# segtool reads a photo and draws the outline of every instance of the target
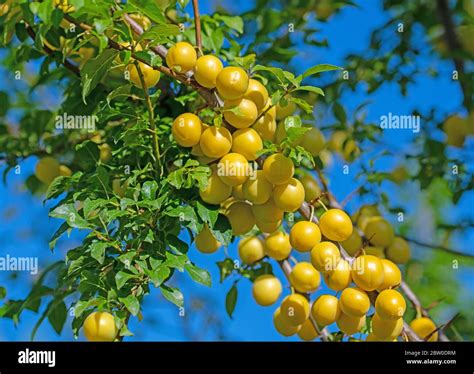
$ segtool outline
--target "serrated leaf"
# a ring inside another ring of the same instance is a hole
[[[193,280],[198,283],[199,283],[208,287],[211,287],[212,282],[211,279],[210,273],[206,270],[199,267],[194,264],[190,263],[189,263],[185,265],[185,269]]]
[[[103,264],[105,256],[105,252],[109,245],[108,243],[95,241],[89,247],[91,254],[92,257],[101,264]]]
[[[119,290],[126,284],[128,280],[136,277],[136,275],[123,271],[119,271],[115,276],[115,283],[116,281],[117,289]]]
[[[109,69],[117,55],[118,51],[110,49],[106,49],[100,54],[95,58],[88,60],[85,64],[81,71],[82,98],[84,103],[86,104],[86,98],[92,91],[97,85],[102,78],[108,73]]]
[[[140,309],[140,305],[138,300],[135,296],[131,295],[128,296],[124,298],[119,298],[119,301],[123,303],[127,309],[133,316],[137,315]]]
[[[73,204],[64,204],[55,208],[49,215],[54,218],[60,218],[65,220],[70,227],[82,229],[90,227],[87,221],[84,220],[79,214],[75,208]]]
[[[184,303],[184,297],[180,290],[179,289],[164,285],[163,284],[160,288],[160,289],[163,295],[166,299],[179,307],[183,307]]]

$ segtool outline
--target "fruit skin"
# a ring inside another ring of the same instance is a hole
[[[357,231],[353,229],[351,236],[347,239],[341,242],[342,247],[343,247],[350,256],[354,256],[361,248],[363,243],[362,242],[362,238]]]
[[[105,143],[100,145],[99,146],[99,158],[102,163],[106,163],[110,161],[112,158],[112,150],[109,144]]]
[[[280,307],[281,313],[282,318],[290,324],[290,325],[295,326],[301,325],[303,323],[308,319],[310,312],[310,308],[308,300],[304,296],[300,294],[293,294],[286,297],[282,302]]]
[[[388,320],[381,318],[376,312],[371,320],[372,326],[372,330],[375,336],[381,339],[386,340],[393,340],[401,334],[403,327],[403,319],[401,318],[394,320]]]
[[[205,156],[212,158],[220,158],[227,154],[231,150],[232,142],[232,137],[229,131],[224,127],[219,127],[211,126],[201,134],[201,137],[199,142],[201,149]]]
[[[245,197],[243,193],[243,185],[237,185],[239,186],[234,186],[232,189],[232,196],[238,201],[244,201],[245,199]]]
[[[197,60],[197,55],[195,50],[192,45],[186,42],[178,42],[168,50],[166,57],[166,62],[168,67],[178,72],[179,73],[184,74],[191,70],[195,67]]]
[[[275,310],[273,317],[273,322],[276,330],[282,335],[287,337],[291,336],[295,334],[300,330],[300,326],[298,325],[296,326],[292,325],[284,318],[283,317],[281,313],[281,309],[280,307]]]
[[[282,220],[278,220],[280,221],[270,222],[261,222],[257,221],[256,224],[259,229],[262,233],[265,233],[270,234],[276,231],[280,228],[282,224]]]
[[[300,181],[303,185],[305,192],[305,201],[309,202],[315,199],[320,196],[322,192],[318,184],[314,178],[307,174],[300,178],[299,179]]]
[[[155,86],[159,82],[160,78],[160,72],[152,67],[148,65],[141,62],[138,62],[139,67],[142,74],[143,78],[146,88],[150,88]],[[140,78],[139,72],[135,64],[131,63],[127,68],[130,78],[130,80],[136,87],[144,89]]]
[[[427,341],[432,342],[438,340],[438,332],[433,333],[437,328],[434,322],[430,319],[426,317],[421,317],[413,320],[410,324],[410,326],[412,329],[421,339],[426,340],[427,337],[430,336]]]
[[[351,266],[345,259],[341,259],[337,264],[335,269],[327,272],[323,275],[325,282],[329,288],[336,291],[340,291],[346,288],[351,284],[352,278]]]
[[[443,125],[443,129],[446,134],[447,138],[447,144],[451,146],[457,147],[459,148],[463,146],[465,141],[466,135],[468,132],[467,124],[465,120],[459,116],[455,115],[448,118]]]
[[[258,158],[257,153],[263,149],[263,143],[261,138],[255,130],[251,128],[246,128],[235,131],[232,135],[232,152],[238,153],[244,156],[247,160],[251,161]]]
[[[172,129],[172,133],[173,137],[177,143],[181,146],[186,147],[191,147],[198,144],[200,142],[202,130],[202,123],[199,117],[192,113],[183,113],[177,117],[173,122]]]
[[[311,341],[315,339],[318,335],[318,334],[311,320],[307,319],[301,326],[301,327],[297,334],[302,340],[307,341]]]
[[[407,263],[411,255],[411,251],[408,243],[404,239],[399,237],[395,237],[391,245],[387,248],[386,253],[387,258],[397,264],[403,264]]]
[[[293,102],[288,102],[287,106],[282,106],[278,104],[276,106],[276,119],[280,120],[292,115],[295,111],[297,107],[295,103]]]
[[[194,70],[194,77],[199,84],[207,88],[214,88],[216,85],[216,81],[218,74],[223,70],[223,65],[220,59],[213,55],[205,55],[198,58],[195,65]]]
[[[343,332],[348,335],[352,335],[360,331],[365,324],[366,319],[365,315],[361,317],[352,317],[345,314],[341,312],[339,317],[336,322],[339,329]]]
[[[114,320],[114,316],[107,312],[92,312],[85,320],[83,326],[84,334],[88,341],[101,342],[112,342],[117,337],[118,331]]]
[[[316,323],[321,327],[329,325],[337,321],[340,315],[341,311],[339,301],[336,296],[328,295],[321,295],[313,304],[311,310],[311,314]]]
[[[232,228],[233,235],[238,236],[243,235],[250,231],[254,226],[256,222],[252,210],[251,205],[245,202],[236,202],[227,209],[226,214]],[[263,254],[263,248],[262,251]]]
[[[148,30],[151,26],[151,22],[149,18],[145,16],[143,16],[139,14],[129,14],[130,19],[131,18],[137,23],[141,26],[144,31]]]
[[[59,170],[60,176],[69,177],[72,175],[72,171],[68,166],[64,165],[60,165],[59,168]]]
[[[272,194],[273,188],[272,184],[264,177],[262,169],[261,170],[256,171],[256,177],[253,178],[251,177],[243,184],[242,191],[244,198],[254,204],[259,205],[266,203],[270,199]]]
[[[60,165],[58,161],[54,158],[49,156],[47,156],[40,159],[35,168],[35,174],[38,179],[42,182],[48,185],[57,177],[60,175]]]
[[[287,183],[291,180],[294,174],[294,165],[292,161],[281,153],[277,153],[270,156],[265,159],[263,166],[263,171],[265,176],[269,182],[275,185],[279,185]]]
[[[380,247],[368,246],[369,247],[365,248],[365,254],[370,255],[372,255],[379,258],[380,259],[385,259],[385,255],[384,248]]]
[[[217,251],[221,245],[219,241],[214,237],[207,224],[205,224],[202,229],[200,233],[196,236],[194,240],[196,247],[201,253],[208,254],[213,253]]]
[[[298,210],[304,201],[304,188],[302,184],[296,178],[291,178],[287,184],[281,184],[274,187],[273,194],[273,199],[276,205],[281,209],[286,212],[294,212]]]
[[[389,289],[383,291],[377,296],[375,304],[375,308],[376,312],[382,319],[387,320],[396,320],[402,317],[406,310],[406,303],[404,298],[398,291]]]
[[[260,136],[263,141],[273,141],[277,126],[274,118],[267,112],[262,116],[258,119],[252,127]]]
[[[216,79],[216,87],[219,94],[222,98],[226,100],[231,99],[236,99],[242,97],[245,93],[249,85],[249,78],[246,72],[242,68],[238,67],[225,67],[218,75]]]
[[[341,293],[339,302],[340,306],[342,312],[347,315],[353,317],[361,317],[365,315],[369,311],[370,307],[370,300],[366,292],[360,289],[356,288],[346,288]]]
[[[315,158],[319,153],[325,146],[325,140],[324,136],[319,129],[313,128],[307,132],[302,136],[301,146],[310,153]]]
[[[337,268],[337,265],[341,259],[341,255],[338,247],[333,243],[328,241],[324,241],[316,244],[311,251],[311,262],[316,269],[324,273],[326,273],[332,270]]]
[[[229,99],[225,101],[224,106],[224,119],[231,125],[236,128],[240,129],[247,128],[254,123],[258,116],[258,111],[256,106],[252,101],[245,98],[238,98],[236,99]]]
[[[274,199],[269,199],[266,203],[258,205],[253,205],[252,208],[255,218],[257,222],[266,223],[272,223],[277,222],[282,220],[284,212],[279,208],[276,205],[273,200]]]
[[[248,87],[244,95],[244,98],[248,99],[254,102],[257,108],[258,112],[261,112],[264,108],[268,100],[268,92],[264,85],[258,81],[254,79],[249,79]]]
[[[290,243],[289,236],[285,233],[281,231],[277,231],[272,233],[265,238],[265,251],[268,256],[276,260],[280,261],[286,259],[290,254],[292,249]]]
[[[311,251],[316,244],[320,242],[321,238],[321,233],[318,226],[314,223],[309,221],[299,221],[291,228],[290,235],[290,242],[293,248],[301,252],[307,252]]]
[[[360,288],[366,291],[374,291],[382,285],[384,278],[383,265],[380,259],[374,256],[370,255],[364,255],[356,258],[353,264],[352,272],[351,272],[354,283]]]
[[[282,285],[279,279],[272,275],[266,274],[260,276],[256,278],[253,284],[252,290],[253,296],[258,305],[264,306],[268,306],[274,304],[279,298],[282,292]]]
[[[323,235],[327,238],[334,241],[343,241],[347,239],[351,236],[353,230],[353,226],[350,217],[343,211],[339,209],[329,209],[328,211],[324,212],[320,218],[320,229]]]
[[[217,174],[215,168],[209,178],[209,182],[207,187],[199,192],[202,200],[206,203],[216,205],[221,203],[231,196],[232,191],[232,187],[222,182],[221,178]]]
[[[368,219],[363,230],[366,238],[369,239],[372,244],[376,246],[385,247],[391,245],[394,239],[394,232],[392,227],[390,223],[383,218],[379,216],[375,216]]]
[[[306,262],[300,262],[293,267],[293,268],[289,278],[292,285],[298,292],[305,293],[311,293],[316,291],[320,284],[321,279],[320,274],[310,263]]]
[[[114,193],[120,197],[122,197],[125,195],[127,186],[127,183],[122,184],[121,180],[117,178],[112,180],[112,189]]]
[[[251,236],[249,237],[241,239],[238,246],[238,250],[239,256],[244,264],[251,265],[261,260],[265,255],[265,251],[263,242],[259,238],[255,236]]]
[[[248,162],[245,157],[237,153],[229,153],[222,157],[217,166],[217,173],[218,175],[224,183],[230,186],[235,186],[240,185],[246,182],[248,178],[249,172],[249,166]]]
[[[402,278],[401,272],[397,265],[391,261],[386,259],[382,259],[381,261],[383,265],[384,273],[384,280],[382,284],[378,287],[377,291],[382,291],[386,289],[398,287],[400,285]]]

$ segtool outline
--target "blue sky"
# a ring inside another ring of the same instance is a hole
[[[22,164],[22,172],[19,176],[10,172],[7,186],[0,184],[0,257],[8,254],[18,256],[38,256],[42,269],[50,262],[63,258],[68,249],[75,247],[80,241],[81,234],[74,233],[70,238],[61,240],[55,252],[51,253],[48,247],[48,239],[62,222],[47,217],[49,203],[44,206],[40,198],[31,196],[22,188],[22,183],[33,171],[35,160],[31,159]],[[224,323],[223,332],[226,338],[232,340],[283,340],[273,329],[272,316],[275,306],[265,308],[257,306],[251,296],[251,284],[247,279],[240,280],[238,288],[239,295],[233,321],[227,317],[224,305],[225,295],[233,282],[218,283],[219,277],[216,261],[222,260],[225,256],[222,250],[210,256],[199,255],[193,247],[190,252],[190,258],[200,266],[210,270],[214,286],[210,289],[194,284],[186,274],[177,274],[176,281],[185,295],[197,294],[205,301],[210,314],[191,314],[189,320],[191,330],[202,331],[201,339],[215,339],[215,331],[202,329],[204,317],[214,314]],[[434,66],[441,72],[438,77],[419,77],[415,85],[409,86],[408,97],[401,97],[397,84],[387,84],[369,98],[373,101],[368,110],[368,119],[377,122],[380,116],[388,113],[409,114],[415,108],[435,108],[439,119],[461,108],[461,94],[458,84],[451,81],[450,76],[453,66],[449,61],[443,62],[428,54],[422,54],[415,62],[427,66]],[[378,1],[357,1],[361,8],[346,8],[327,23],[317,23],[322,32],[321,37],[326,37],[331,47],[304,49],[294,60],[291,69],[298,73],[310,66],[320,63],[329,63],[343,66],[346,54],[365,50],[370,32],[385,22],[391,16],[383,11]],[[129,340],[183,340],[190,336],[183,331],[177,308],[164,300],[156,290],[147,297],[144,306],[142,323],[133,318],[129,327],[136,335]],[[407,184],[399,194],[393,184],[387,182],[382,186],[395,201],[405,206],[410,205],[409,214],[424,239],[430,239],[431,231],[423,226],[423,201],[417,193],[417,185]],[[30,332],[38,316],[26,311],[19,326],[15,328],[10,320],[0,319],[0,340],[28,340]],[[332,189],[340,201],[358,185],[353,179],[355,171],[347,176],[342,173],[342,161],[337,158],[328,172]],[[3,272],[0,276],[0,284],[7,284],[9,298],[25,297],[34,279],[30,274],[19,274],[17,280],[11,281],[12,274]],[[402,133],[398,132],[395,137],[392,133],[385,133],[383,141],[401,153],[412,151],[406,144],[415,135],[410,132]],[[72,340],[68,321],[61,336],[57,335],[46,322],[38,331],[37,340]],[[343,97],[343,103],[348,113],[368,98],[365,92],[360,89],[355,92],[347,90]],[[57,104],[60,89],[42,90],[37,101],[48,108]],[[474,213],[466,208],[450,210],[449,219],[474,218]],[[454,243],[464,250],[474,238],[472,234],[461,238],[454,238]],[[235,3],[228,1],[230,9],[239,12],[249,7],[250,1]],[[377,165],[388,171],[401,160],[384,159]],[[459,207],[472,207],[474,197],[472,191],[461,200]],[[212,12],[214,2],[201,2],[201,13]],[[351,211],[363,203],[356,199],[347,206]],[[326,125],[332,122],[328,113],[318,125]],[[0,89],[12,88],[4,78],[0,83]],[[472,281],[472,275],[461,272],[460,276]],[[236,249],[233,245],[228,252],[236,258]],[[335,73],[327,73],[324,79],[333,79]],[[275,265],[276,274],[283,278],[279,268]],[[395,217],[387,217],[395,224]],[[425,41],[421,37],[419,42],[422,46]],[[294,40],[299,44],[297,32]],[[422,124],[422,126],[434,126],[434,124]],[[284,282],[286,294],[288,289]]]

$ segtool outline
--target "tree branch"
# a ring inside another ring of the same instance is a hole
[[[451,17],[448,1],[446,0],[437,0],[437,12],[445,31],[444,34],[445,40],[451,53],[454,54],[453,59],[455,67],[459,74],[459,81],[463,94],[463,102],[466,108],[471,108],[472,104],[472,99],[471,90],[466,79],[463,60],[455,55],[461,48],[461,45],[457,37],[455,30],[455,26]]]
[[[76,76],[80,76],[80,71],[78,67],[70,62],[69,60],[65,59],[60,63],[64,66],[69,70],[75,74]],[[36,40],[36,33],[32,27],[27,23],[25,21],[26,30],[31,39],[34,41]],[[52,56],[54,52],[52,49],[47,46],[47,45],[43,44],[43,49],[48,55]]]
[[[195,30],[196,42],[199,52],[199,54],[202,54],[202,43],[201,24],[200,19],[199,4],[198,0],[193,0],[192,3],[193,3],[193,7],[195,24]]]
[[[423,242],[417,239],[412,238],[404,236],[400,236],[407,241],[417,245],[420,246],[428,248],[441,250],[449,253],[454,255],[469,258],[474,258],[474,255],[456,250],[445,246],[428,243]]]

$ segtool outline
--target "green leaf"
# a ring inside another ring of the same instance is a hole
[[[210,273],[206,270],[199,267],[194,264],[190,263],[189,263],[185,265],[185,269],[193,280],[198,283],[199,283],[208,287],[211,287],[212,282],[211,279]]]
[[[108,243],[104,242],[94,241],[89,247],[91,254],[91,256],[101,264],[103,264],[105,256],[105,252],[109,245]]]
[[[70,228],[67,222],[63,222],[61,225],[53,235],[49,243],[49,246],[51,250],[53,250],[55,246],[57,241],[66,231],[70,230]]]
[[[0,285],[0,299],[4,299],[6,296],[7,292],[5,287],[1,287]]]
[[[222,283],[226,278],[232,274],[235,268],[233,260],[230,258],[226,258],[225,260],[217,262],[220,272],[220,283]]]
[[[4,117],[6,114],[10,106],[10,99],[7,93],[3,91],[0,91],[0,117]]]
[[[141,39],[151,39],[154,43],[161,40],[166,40],[167,37],[179,35],[180,34],[180,30],[178,26],[173,24],[159,24],[151,26],[151,28],[142,34]]]
[[[344,124],[347,120],[347,115],[345,110],[343,106],[340,104],[336,102],[333,107],[333,111],[334,115],[338,120],[340,122]]]
[[[59,334],[60,334],[67,318],[67,309],[66,304],[62,301],[58,303],[57,303],[51,308],[49,313],[48,316],[48,320],[58,335]]]
[[[319,95],[324,96],[324,92],[321,88],[313,86],[301,86],[297,88],[293,91],[307,91],[315,93]]]
[[[104,76],[108,73],[109,69],[118,53],[118,51],[111,49],[106,49],[100,54],[95,58],[88,60],[84,66],[81,70],[81,74],[82,96],[83,102],[86,103],[86,98],[92,91],[97,85]]]
[[[157,5],[155,1],[145,0],[127,0],[127,4],[134,8],[144,15],[148,17],[153,21],[160,24],[165,24],[166,22],[164,17],[163,12]]]
[[[224,15],[216,14],[214,18],[218,20],[220,20],[226,24],[227,26],[236,31],[240,34],[244,33],[243,32],[244,23],[242,18],[238,16],[228,16]]]
[[[128,296],[124,298],[119,298],[119,301],[123,303],[127,309],[133,316],[137,315],[140,309],[140,305],[138,300],[135,296],[131,295]]]
[[[122,85],[117,88],[109,93],[107,96],[107,102],[110,106],[111,101],[115,99],[120,99],[120,101],[126,100],[130,97],[130,93],[132,86],[133,85],[128,84],[126,85]]]
[[[226,299],[225,304],[226,310],[230,318],[232,318],[232,315],[234,311],[236,305],[238,294],[238,293],[236,285],[235,283],[228,292],[226,296]]]
[[[49,215],[54,218],[58,218],[66,220],[67,224],[71,227],[81,229],[90,228],[88,222],[83,219],[76,210],[73,204],[63,204],[54,209]]]
[[[166,285],[161,285],[160,289],[163,295],[166,299],[179,307],[183,307],[184,303],[184,297],[180,290]]]
[[[147,199],[151,200],[156,198],[156,192],[158,188],[158,184],[154,181],[146,181],[143,185],[141,189],[142,196],[146,199]]]
[[[312,75],[327,71],[340,70],[342,70],[342,68],[334,65],[328,64],[320,64],[312,67],[308,69],[302,74],[303,78],[305,78]]]
[[[119,271],[115,276],[116,286],[117,284],[117,289],[119,290],[126,284],[129,279],[136,278],[136,275],[123,271]]]
[[[165,266],[178,269],[179,271],[183,271],[186,263],[187,263],[188,259],[188,258],[185,254],[179,255],[175,255],[169,252],[166,252],[166,256],[167,258],[165,262],[164,263]]]
[[[215,227],[214,226],[218,218],[219,212],[219,211],[218,207],[214,206],[210,206],[205,205],[198,201],[196,201],[197,212],[200,218],[211,227]]]
[[[167,280],[171,272],[169,267],[168,267],[161,264],[158,266],[150,270],[146,269],[145,272],[150,278],[155,287],[159,287],[163,282]]]

